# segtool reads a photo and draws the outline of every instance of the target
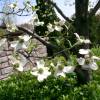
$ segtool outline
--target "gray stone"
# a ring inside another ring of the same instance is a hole
[[[8,68],[1,69],[2,74],[7,74],[12,72],[13,71],[13,67],[6,67]]]

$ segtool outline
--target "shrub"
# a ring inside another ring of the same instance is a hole
[[[36,78],[31,75],[28,72],[26,73],[27,72],[23,73],[16,74],[12,76],[8,80],[4,80],[0,81],[0,100],[100,100],[100,94],[99,96],[100,89],[100,85],[98,85],[98,81],[93,81],[86,85],[81,86],[77,86],[75,82],[73,76],[75,75],[70,75],[66,77],[66,78],[59,77],[61,78],[55,78],[51,76],[47,79],[42,82],[38,82]],[[69,81],[67,77],[71,77],[70,78]]]

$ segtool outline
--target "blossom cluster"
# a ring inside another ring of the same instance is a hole
[[[79,53],[84,56],[77,59],[78,64],[81,65],[82,69],[86,69],[89,70],[87,69],[97,70],[98,68],[98,64],[97,66],[96,61],[100,60],[100,58],[95,56],[92,56],[91,51],[88,49],[81,49],[80,48]]]

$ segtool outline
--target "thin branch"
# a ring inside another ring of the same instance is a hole
[[[53,2],[50,0],[49,1],[49,3],[53,5],[61,16],[67,21],[70,23],[72,22],[72,20],[65,16],[65,15],[57,5],[57,4]]]
[[[12,15],[23,16],[28,16],[32,14],[22,14],[24,13],[18,14],[20,12],[5,12],[1,11],[0,13],[3,14],[7,15],[11,15],[12,13]]]
[[[100,0],[98,0],[98,1],[94,8],[92,10],[91,8],[90,15],[91,16],[95,15],[95,14],[100,8]]]
[[[13,14],[11,15],[23,16],[27,16],[31,15],[31,13],[29,14],[23,14],[23,13],[26,8],[26,5],[24,8],[20,9],[19,8],[16,12],[13,8],[13,11],[9,12],[0,11],[1,14],[9,15]]]

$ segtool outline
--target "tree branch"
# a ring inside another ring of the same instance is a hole
[[[33,32],[25,28],[18,26],[17,27],[20,31],[15,32],[11,33],[11,32],[5,35],[4,36],[4,37],[13,36],[18,36],[23,34],[26,33],[30,35],[34,38],[41,42],[42,44],[46,46],[47,49],[52,50],[54,49],[57,50],[61,51],[63,49],[61,48],[60,47],[50,43],[44,40],[39,36],[36,34],[35,34],[34,30]],[[66,51],[64,49],[61,53],[62,53],[67,60],[68,56],[67,54],[66,56]],[[0,28],[5,29],[6,29],[6,26],[2,25],[1,24]]]
[[[98,1],[94,8],[92,10],[91,8],[90,15],[91,16],[95,15],[95,13],[99,10],[100,6],[100,0],[98,0]]]
[[[58,12],[64,19],[70,23],[72,22],[72,20],[65,16],[63,12],[61,10],[57,5],[56,3],[55,3],[50,0],[48,2],[54,6]]]
[[[22,35],[23,33],[26,33],[32,36],[33,38],[37,39],[39,41],[44,45],[50,48],[54,48],[57,49],[58,48],[58,46],[56,46],[45,41],[46,41],[39,37],[37,34],[35,34],[35,32],[33,32],[25,28],[19,26],[16,27],[20,30],[19,32],[13,32],[14,34],[11,33],[11,32],[9,34],[4,35],[6,38],[7,36],[12,36],[12,35],[14,36],[14,35],[16,36],[18,34],[18,35]],[[2,28],[2,29],[6,29],[6,26],[5,25],[1,25],[0,28]],[[21,32],[20,32],[21,31]],[[23,32],[22,31],[23,31]]]

